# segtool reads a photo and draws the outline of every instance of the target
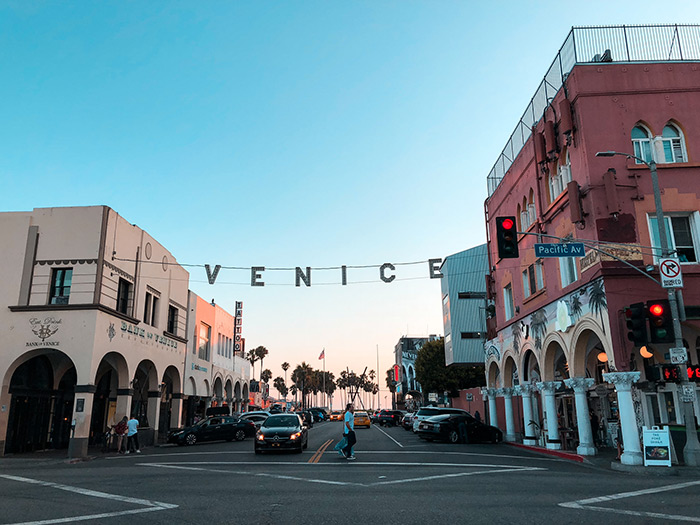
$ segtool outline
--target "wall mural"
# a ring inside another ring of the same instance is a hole
[[[545,306],[511,325],[509,329],[500,331],[497,338],[485,342],[485,355],[487,360],[492,354],[499,359],[505,350],[512,348],[519,355],[524,342],[531,341],[536,351],[540,351],[547,335],[555,331],[567,332],[580,320],[588,316],[594,317],[600,324],[606,334],[607,314],[607,302],[603,279],[600,278]]]

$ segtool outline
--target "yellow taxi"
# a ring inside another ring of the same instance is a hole
[[[343,412],[339,411],[332,411],[329,420],[332,421],[339,421],[343,420]]]
[[[361,426],[369,428],[371,424],[370,417],[366,411],[356,411],[354,414],[354,426],[356,427]]]

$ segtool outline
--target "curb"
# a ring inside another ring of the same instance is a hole
[[[557,457],[563,459],[580,463],[584,463],[585,457],[578,454],[566,452],[558,450],[552,450],[540,447],[531,446],[518,443],[508,442],[504,442],[504,444],[517,448],[527,450],[531,452]]]

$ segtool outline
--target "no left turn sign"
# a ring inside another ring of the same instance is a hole
[[[680,264],[677,258],[665,258],[660,259],[659,266],[662,287],[667,288],[683,288],[683,283]]]

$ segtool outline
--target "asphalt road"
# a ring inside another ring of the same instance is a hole
[[[113,524],[315,523],[360,524],[370,521],[383,524],[444,523],[587,523],[598,520],[608,523],[647,523],[700,522],[700,480],[689,478],[662,478],[630,475],[537,455],[505,445],[453,445],[423,442],[400,427],[357,429],[356,461],[350,463],[332,450],[341,435],[341,422],[317,423],[310,431],[309,449],[302,453],[254,455],[252,438],[242,442],[201,444],[191,447],[162,447],[146,449],[143,454],[104,456],[88,462],[72,464],[56,461],[0,459],[0,524],[94,523]]]

